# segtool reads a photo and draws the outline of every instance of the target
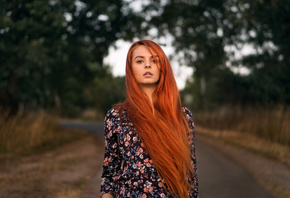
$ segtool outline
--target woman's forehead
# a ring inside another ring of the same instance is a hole
[[[157,55],[152,49],[143,45],[140,45],[136,47],[133,52],[133,57],[137,56],[141,56],[145,57],[147,56],[151,57],[152,55],[155,56]]]

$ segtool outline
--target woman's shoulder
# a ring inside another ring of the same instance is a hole
[[[193,133],[194,129],[194,121],[191,111],[186,107],[182,106],[182,110],[185,116],[185,118],[188,124],[189,124],[189,128],[191,128]]]
[[[126,109],[122,109],[120,110],[116,108],[111,108],[111,109],[107,111],[105,118],[105,122],[109,122],[114,124],[118,124],[122,123],[123,124],[128,122],[128,118],[127,116]]]
[[[112,118],[116,118],[120,119],[122,116],[122,120],[125,115],[125,118],[127,114],[126,113],[126,109],[111,108],[111,109],[107,111],[105,118],[105,119]]]
[[[117,109],[113,108],[111,108],[111,109],[107,111],[106,115],[104,120],[106,125],[109,126],[118,124],[120,122],[120,118],[119,111]]]
[[[107,117],[114,117],[119,116],[119,110],[115,109],[116,108],[111,108],[111,109],[107,111],[106,116]]]
[[[105,138],[113,140],[117,138],[117,136],[115,135],[119,134],[120,128],[120,120],[119,111],[114,108],[108,110],[106,115],[105,117],[104,124],[104,128]]]
[[[183,106],[182,105],[182,109],[183,113],[184,113],[189,116],[192,117],[192,113],[187,107]]]

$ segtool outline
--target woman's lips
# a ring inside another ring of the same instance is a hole
[[[147,72],[142,75],[145,77],[150,77],[154,75],[150,72]]]

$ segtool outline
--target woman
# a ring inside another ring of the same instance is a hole
[[[118,104],[112,109],[108,111],[105,120],[105,153],[101,183],[101,198],[115,197],[198,197],[195,151],[194,142],[194,126],[191,112],[186,108],[181,106],[180,97],[171,67],[168,59],[159,45],[150,40],[143,40],[133,43],[128,52],[126,64],[126,100],[122,103]]]

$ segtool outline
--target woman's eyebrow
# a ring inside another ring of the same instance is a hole
[[[144,58],[144,56],[137,56],[133,59],[140,58]]]
[[[137,56],[133,59],[140,58],[144,58],[144,56]],[[159,58],[159,56],[158,55],[154,55],[154,57]],[[149,57],[152,58],[153,58],[153,56]]]

